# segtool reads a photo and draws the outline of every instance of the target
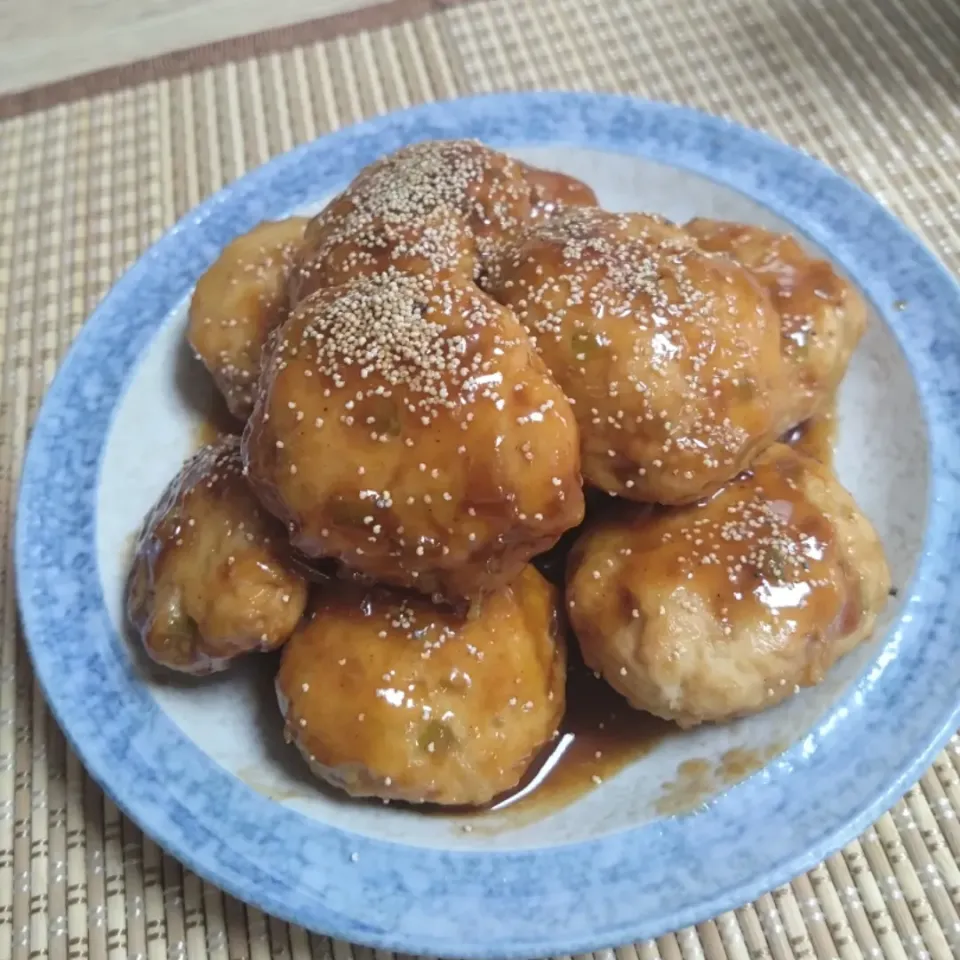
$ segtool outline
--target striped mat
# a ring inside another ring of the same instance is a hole
[[[119,274],[178,217],[217,188],[279,152],[351,122],[417,102],[494,89],[571,88],[616,91],[692,105],[758,128],[817,156],[869,190],[921,236],[955,272],[960,266],[960,5],[954,0],[660,0],[400,0],[371,9],[175,54],[0,99],[0,602],[0,960],[228,958],[372,960],[373,952],[308,933],[247,908],[189,872],[142,835],[88,779],[45,707],[19,634],[9,559],[11,520],[24,446],[44,390],[81,323]],[[787,960],[797,958],[949,960],[960,956],[960,741],[956,737],[916,787],[859,839],[805,875],[734,912],[660,939],[603,952],[601,960]]]

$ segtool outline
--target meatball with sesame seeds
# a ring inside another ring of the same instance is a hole
[[[307,243],[290,283],[290,298],[295,304],[315,290],[336,285],[357,275],[377,272],[390,266],[413,272],[456,269],[473,276],[492,253],[526,226],[532,214],[534,199],[520,163],[477,142],[464,140],[436,140],[415,144],[384,157],[364,169],[341,195],[315,217],[307,231]]]
[[[438,208],[413,221],[393,222],[388,218],[373,218],[362,229],[355,225],[348,236],[329,228],[330,222],[336,222],[342,207],[352,205],[349,195],[345,194],[310,222],[306,228],[305,239],[289,281],[290,302],[296,304],[317,291],[349,283],[359,277],[377,274],[389,269],[404,273],[441,275],[455,273],[471,280],[477,269],[477,255],[474,239],[466,224],[466,219],[456,211],[445,207]]]
[[[259,374],[262,348],[270,333],[284,318],[287,308],[286,287],[296,251],[302,241],[307,218],[294,217],[282,221],[262,223],[226,246],[218,259],[198,281],[189,309],[188,339],[193,349],[212,375],[232,414],[244,421],[252,410],[254,389]]]
[[[587,665],[598,672],[635,707],[686,726],[721,721],[760,711],[823,679],[832,664],[869,636],[888,598],[890,577],[880,539],[851,497],[824,465],[777,443],[758,457],[753,466],[712,498],[677,510],[627,504],[586,532],[573,549],[567,571],[568,615]]]
[[[565,646],[558,624],[557,592],[529,565],[512,584],[488,595],[470,617],[436,605],[417,594],[349,583],[318,591],[307,618],[284,649],[276,686],[288,740],[293,740],[317,775],[354,796],[453,805],[482,805],[516,785],[542,746],[553,738],[565,708]]]
[[[200,675],[225,668],[231,659],[243,653],[275,649],[291,635],[305,608],[307,591],[304,578],[297,573],[288,556],[282,527],[256,502],[243,476],[238,438],[229,437],[201,449],[186,464],[148,516],[138,542],[127,592],[127,613],[148,654],[154,661],[177,671]]]
[[[686,225],[703,250],[727,255],[746,267],[768,292],[781,320],[781,338],[785,377],[784,432],[820,412],[831,400],[845,373],[852,354],[865,330],[867,318],[865,302],[852,285],[840,276],[830,264],[807,254],[793,237],[774,233],[756,226],[697,218]]]
[[[779,320],[763,290],[740,265],[702,252],[688,233],[660,218],[635,214],[615,214],[588,207],[571,207],[540,223],[492,264],[484,286],[496,299],[512,309],[531,334],[535,346],[573,405],[580,429],[584,478],[592,485],[633,500],[679,504],[699,499],[737,474],[776,437],[780,414],[776,399],[780,375]]]
[[[583,517],[577,426],[566,399],[533,351],[528,337],[513,315],[464,278],[404,274],[392,270],[310,296],[297,307],[274,338],[260,384],[260,396],[242,441],[248,476],[262,502],[286,524],[293,545],[308,556],[335,558],[350,568],[391,585],[415,589],[451,600],[474,598],[513,579],[531,557],[546,550]]]

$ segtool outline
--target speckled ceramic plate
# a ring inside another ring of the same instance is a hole
[[[959,721],[960,591],[949,589],[960,522],[960,290],[929,252],[873,200],[816,162],[756,133],[683,109],[606,96],[525,93],[435,104],[380,118],[307,145],[246,176],[193,211],[139,261],[113,289],[79,336],[41,410],[25,466],[17,527],[18,587],[31,653],[51,707],[93,776],[143,829],[198,873],[264,910],[337,937],[417,953],[488,957],[573,953],[657,935],[745,902],[810,867],[861,831],[918,777]],[[610,208],[658,211],[679,220],[698,214],[741,219],[794,232],[831,259],[862,289],[873,307],[870,328],[842,387],[838,471],[884,539],[898,591],[874,639],[838,665],[824,684],[759,717],[664,740],[652,753],[562,811],[538,820],[492,815],[465,833],[457,819],[347,802],[316,789],[291,749],[282,745],[269,674],[255,661],[205,683],[165,683],[143,673],[123,636],[121,597],[131,537],[145,512],[194,445],[210,389],[184,348],[185,305],[195,281],[228,241],[260,220],[316,207],[372,159],[416,139],[473,136],[535,162],[585,178]],[[764,756],[785,751],[741,783],[731,786],[730,750]],[[670,816],[688,804],[671,802],[679,794],[695,799],[695,810]]]

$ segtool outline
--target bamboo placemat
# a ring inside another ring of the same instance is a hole
[[[10,561],[11,520],[24,444],[46,386],[82,321],[125,267],[184,212],[221,185],[289,147],[366,116],[425,100],[500,88],[560,87],[619,91],[697,106],[761,129],[821,157],[885,202],[956,271],[960,266],[960,10],[955,0],[492,0],[461,5],[439,0],[401,0],[376,9],[191,51],[0,100],[0,501],[2,646],[0,650],[0,960],[8,958],[211,958],[372,959],[373,952],[290,927],[228,897],[183,868],[126,820],[87,777],[44,706],[18,628]],[[746,958],[950,958],[960,956],[960,741],[956,737],[915,788],[858,840],[808,874],[738,910],[670,936],[616,950],[619,960],[742,960]]]

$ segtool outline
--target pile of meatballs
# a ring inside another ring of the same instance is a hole
[[[128,585],[127,613],[149,657],[171,669],[198,674],[219,670],[241,655],[282,648],[276,688],[286,733],[318,776],[353,795],[421,803],[480,806],[514,787],[556,733],[564,715],[568,629],[587,666],[608,681],[609,696],[686,727],[756,713],[819,681],[835,661],[869,635],[889,593],[889,575],[880,540],[829,466],[779,441],[830,403],[866,323],[865,304],[829,264],[809,257],[793,239],[750,226],[698,219],[681,227],[655,215],[605,212],[588,186],[569,177],[537,169],[471,141],[431,141],[407,147],[370,165],[317,216],[262,224],[229,244],[195,288],[187,338],[222,393],[238,428],[190,458],[144,523]],[[560,584],[549,583],[535,565],[561,538],[570,548]]]

